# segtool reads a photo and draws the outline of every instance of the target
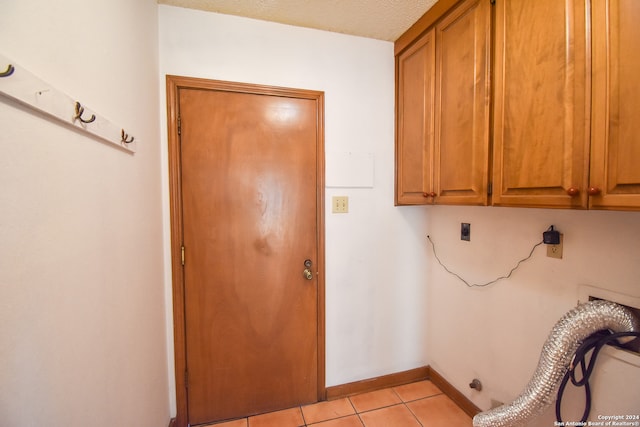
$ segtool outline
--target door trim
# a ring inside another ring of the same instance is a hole
[[[175,427],[188,427],[188,415],[186,379],[186,346],[184,280],[182,260],[183,224],[182,211],[180,141],[178,133],[179,91],[185,89],[214,90],[288,97],[316,100],[317,105],[317,144],[316,148],[317,168],[316,192],[317,196],[317,242],[318,246],[317,303],[317,354],[318,367],[317,378],[317,400],[321,401],[326,399],[325,373],[325,289],[324,192],[325,172],[324,161],[324,92],[280,87],[167,75],[166,80],[169,176],[172,280],[174,350],[177,413]]]

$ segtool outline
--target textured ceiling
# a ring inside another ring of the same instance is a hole
[[[389,41],[394,41],[426,12],[438,0],[159,0],[157,3],[226,14],[240,16],[262,20],[341,33]]]

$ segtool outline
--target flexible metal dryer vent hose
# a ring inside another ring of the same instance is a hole
[[[520,396],[516,398],[513,402],[476,415],[473,419],[473,427],[507,427],[520,426],[539,415],[555,401],[558,387],[570,364],[572,357],[583,340],[595,332],[606,329],[616,332],[640,332],[640,322],[630,310],[620,305],[605,300],[595,300],[580,305],[565,314],[554,326],[542,349],[540,360],[533,376]]]

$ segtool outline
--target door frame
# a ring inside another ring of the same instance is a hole
[[[317,397],[318,401],[326,400],[325,371],[325,289],[324,192],[325,172],[324,141],[324,92],[280,87],[167,75],[166,80],[169,176],[172,281],[175,376],[177,414],[175,420],[175,427],[188,427],[188,417],[186,371],[186,334],[184,284],[184,273],[182,261],[183,231],[181,177],[181,156],[178,118],[179,114],[179,90],[185,89],[214,90],[298,98],[315,100],[317,107],[317,142],[316,146],[317,168],[316,190],[317,222],[317,249],[318,253],[317,276]]]

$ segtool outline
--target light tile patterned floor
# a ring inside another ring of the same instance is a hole
[[[211,425],[217,427],[301,427],[305,426],[318,427],[468,427],[472,425],[472,419],[465,413],[435,385],[427,380],[352,396],[345,398],[289,409]]]

